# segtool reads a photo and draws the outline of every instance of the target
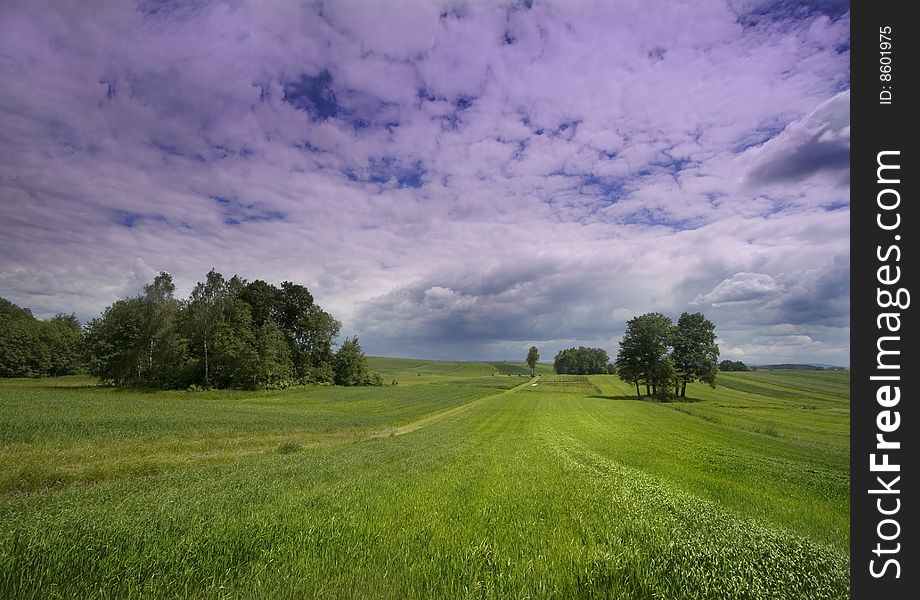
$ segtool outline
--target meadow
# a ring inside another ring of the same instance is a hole
[[[371,367],[400,385],[377,388],[312,387],[260,392],[145,392],[100,388],[84,377],[0,381],[0,598],[71,598],[847,598],[849,594],[849,374],[833,372],[720,373],[717,389],[691,384],[686,402],[661,403],[635,399],[634,390],[613,376],[557,376],[543,364],[534,380],[523,363],[466,363],[371,358]]]

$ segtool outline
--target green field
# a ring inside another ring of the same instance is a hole
[[[0,381],[0,598],[193,598],[847,598],[849,593],[849,374],[838,372],[759,372],[720,374],[717,389],[691,384],[686,402],[658,403],[636,400],[633,389],[611,376],[556,376],[543,364],[535,381],[524,363],[467,363],[371,358],[371,368],[400,383],[379,388],[314,387],[262,392],[130,392],[95,387],[85,378]]]

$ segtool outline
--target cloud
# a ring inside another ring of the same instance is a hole
[[[742,272],[722,281],[710,292],[698,298],[697,302],[711,303],[714,307],[725,303],[759,301],[775,297],[784,291],[782,285],[769,275],[762,273],[752,273]]]
[[[772,183],[797,182],[821,172],[838,173],[848,184],[849,162],[849,91],[839,94],[819,106],[807,116],[788,127],[785,131],[765,144],[747,178],[751,187],[763,187]]]
[[[512,359],[532,342],[548,350],[584,342],[603,344],[613,353],[627,316],[658,309],[675,316],[704,302],[729,346],[783,362],[819,350],[839,362],[847,362],[848,261],[849,15],[841,3],[679,2],[649,12],[647,3],[585,1],[568,3],[405,2],[371,7],[366,2],[292,3],[288,2],[94,3],[80,7],[16,1],[0,5],[0,199],[0,294],[44,315],[75,310],[86,321],[121,295],[135,293],[150,272],[169,270],[183,295],[211,268],[252,279],[295,280],[307,286],[373,354]],[[765,327],[798,326],[815,344],[745,346]]]

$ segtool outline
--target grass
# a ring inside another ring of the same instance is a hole
[[[634,390],[611,376],[560,378],[558,387],[501,372],[497,364],[374,359],[378,369],[401,384],[372,389],[310,388],[268,393],[128,393],[88,386],[81,380],[0,381],[0,597],[398,598],[848,598],[848,374],[746,373],[720,375],[720,387],[689,386],[692,402],[658,403],[634,399]],[[16,479],[23,469],[54,476]],[[769,395],[771,389],[802,396]]]

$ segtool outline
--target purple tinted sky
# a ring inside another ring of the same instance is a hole
[[[0,295],[42,315],[74,311],[86,321],[117,298],[137,293],[159,270],[171,271],[183,296],[212,266],[226,275],[301,282],[375,355],[468,359],[522,359],[533,343],[547,360],[568,345],[600,345],[614,354],[627,319],[646,311],[702,311],[716,323],[723,357],[756,363],[790,361],[849,364],[849,15],[846,2],[731,1],[643,2],[370,2],[355,0],[320,2],[81,2],[41,3],[29,0],[0,3]]]

